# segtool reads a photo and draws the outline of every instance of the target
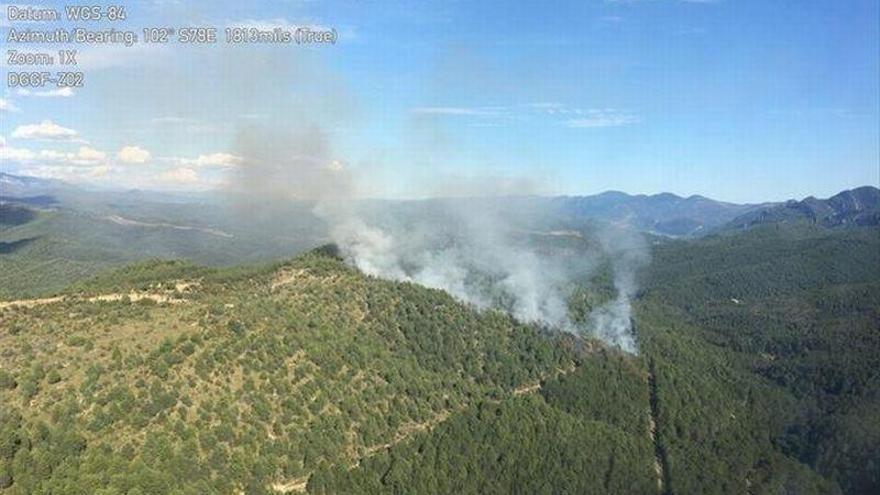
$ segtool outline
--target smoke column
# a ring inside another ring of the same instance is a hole
[[[649,264],[649,252],[642,236],[631,230],[620,228],[609,228],[600,232],[599,237],[604,251],[612,257],[612,265],[614,273],[614,284],[618,295],[611,301],[592,312],[589,317],[590,326],[597,337],[633,354],[639,353],[632,329],[632,310],[631,301],[638,289],[636,278],[638,270]]]
[[[312,212],[326,224],[328,238],[338,245],[346,260],[367,275],[397,281],[406,281],[445,291],[456,298],[478,308],[497,308],[510,312],[516,319],[577,333],[591,334],[630,353],[637,350],[630,326],[631,300],[637,290],[636,272],[647,263],[647,250],[640,236],[625,229],[599,229],[596,233],[598,240],[585,249],[557,242],[546,230],[545,219],[554,217],[546,201],[538,198],[491,197],[492,191],[483,189],[489,197],[406,201],[369,201],[358,199],[356,177],[340,158],[335,157],[328,138],[318,126],[309,125],[288,133],[251,130],[239,133],[236,153],[245,159],[234,181],[240,194],[280,210],[294,199],[313,202]],[[611,259],[617,297],[592,312],[585,325],[573,323],[568,301],[575,286],[586,282],[603,261]]]
[[[357,174],[366,167],[352,167],[333,146],[335,133],[354,124],[353,106],[344,87],[313,58],[304,57],[286,70],[308,66],[321,74],[321,86],[303,81],[296,87],[303,95],[294,98],[277,96],[269,87],[271,107],[258,93],[252,94],[254,108],[266,113],[259,122],[238,124],[230,152],[242,159],[229,175],[226,190],[243,218],[282,218],[306,207],[325,225],[327,237],[338,245],[346,260],[368,275],[398,281],[407,281],[444,291],[477,308],[499,308],[521,320],[577,333],[591,333],[632,353],[636,348],[629,330],[630,300],[634,292],[638,257],[627,256],[621,245],[634,250],[633,243],[616,232],[603,233],[603,240],[589,250],[575,249],[562,243],[545,242],[546,219],[554,216],[546,200],[527,201],[520,198],[534,193],[533,180],[468,179],[444,188],[442,181],[432,178],[434,191],[425,191],[427,197],[445,196],[448,190],[466,191],[476,197],[442,200],[381,202],[362,199],[375,177]],[[613,258],[618,297],[587,320],[589,329],[573,322],[568,302],[573,290],[588,279],[609,255]],[[256,74],[267,71],[272,65],[264,59],[248,62]],[[382,198],[384,191],[371,188],[368,193]],[[222,90],[223,94],[236,91],[235,85]]]
[[[323,203],[315,209],[315,213],[329,222],[331,237],[351,263],[367,274],[388,279],[413,282],[427,287],[441,289],[461,300],[481,308],[499,306],[510,311],[517,319],[564,328],[570,327],[566,297],[574,276],[579,272],[585,276],[593,266],[592,261],[578,265],[573,252],[556,252],[554,256],[543,256],[515,237],[515,231],[502,216],[490,208],[492,200],[466,200],[461,204],[454,200],[434,201],[428,214],[431,218],[408,222],[394,218],[386,218],[371,224],[345,207]],[[390,208],[406,208],[408,203],[396,203]],[[482,208],[469,208],[478,202]]]

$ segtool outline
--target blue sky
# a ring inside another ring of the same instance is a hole
[[[416,197],[448,193],[466,183],[548,194],[588,194],[613,189],[634,193],[670,192],[743,202],[831,195],[845,188],[880,182],[880,42],[877,1],[636,0],[559,2],[409,2],[344,1],[191,2],[166,0],[125,3],[129,18],[122,24],[98,23],[94,29],[176,26],[307,26],[335,28],[340,36],[337,44],[317,47],[288,46],[230,47],[222,41],[209,48],[154,45],[77,47],[86,87],[69,92],[2,90],[2,170],[106,186],[194,190],[219,188],[244,161],[235,141],[242,129],[296,130],[318,127],[329,144],[329,160],[359,177],[365,195]],[[2,22],[3,41],[12,27],[46,29],[55,24]],[[9,68],[4,54],[1,73],[5,82]]]

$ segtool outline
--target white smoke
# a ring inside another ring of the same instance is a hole
[[[406,281],[445,291],[460,300],[480,308],[497,307],[508,311],[517,319],[577,333],[589,333],[632,354],[638,352],[631,326],[631,299],[637,291],[636,272],[647,263],[647,249],[639,235],[625,229],[602,229],[595,234],[600,242],[589,249],[549,248],[533,241],[536,233],[525,233],[516,228],[517,220],[498,211],[493,200],[449,200],[432,202],[431,216],[424,214],[413,222],[404,222],[398,219],[368,220],[353,210],[352,203],[322,202],[315,209],[315,213],[328,222],[331,238],[338,245],[346,260],[368,275],[398,281]],[[568,302],[575,285],[586,282],[602,260],[610,260],[614,272],[615,298],[592,312],[583,325],[573,322]],[[406,208],[409,203],[396,203],[389,208]]]
[[[589,317],[590,323],[597,337],[630,353],[637,353],[638,348],[631,327],[631,304],[629,296],[620,292],[615,299],[592,312]]]
[[[590,326],[599,338],[633,354],[639,353],[632,326],[632,308],[631,301],[637,291],[637,271],[649,263],[649,251],[643,237],[632,229],[618,228],[605,228],[599,235],[603,250],[611,256],[614,275],[614,284],[617,294],[613,300],[594,310],[589,317]]]
[[[647,250],[641,236],[623,228],[595,229],[590,233],[550,232],[548,227],[560,218],[545,199],[519,197],[494,197],[485,182],[480,184],[487,197],[416,201],[381,202],[358,200],[358,178],[334,153],[329,139],[318,126],[309,125],[288,133],[252,129],[240,132],[235,152],[244,160],[232,182],[237,199],[251,208],[274,209],[281,215],[291,200],[306,200],[314,203],[312,212],[325,223],[327,236],[339,247],[346,260],[367,275],[397,281],[406,281],[445,291],[460,300],[482,309],[491,308],[503,309],[519,320],[597,337],[628,352],[638,352],[631,326],[631,301],[637,290],[636,273],[647,261]],[[616,294],[610,302],[594,310],[587,318],[574,318],[568,303],[577,285],[586,285],[599,268],[610,262]]]
[[[574,263],[562,253],[552,257],[542,256],[516,238],[515,233],[500,215],[488,209],[474,210],[450,200],[436,203],[431,211],[411,222],[393,218],[370,223],[352,211],[351,204],[319,203],[314,212],[328,222],[331,238],[340,248],[346,259],[366,274],[387,279],[412,282],[431,288],[441,289],[461,300],[481,308],[500,305],[522,321],[537,322],[556,327],[570,327],[566,299],[569,286]],[[406,208],[407,203],[396,203],[391,208]],[[584,268],[591,268],[593,263],[585,263]],[[468,201],[470,205],[483,202]]]

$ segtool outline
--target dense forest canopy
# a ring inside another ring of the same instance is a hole
[[[633,316],[641,352],[632,356],[584,336],[519,323],[503,312],[468,307],[441,291],[368,277],[344,264],[329,247],[283,263],[219,269],[178,262],[153,261],[133,265],[78,283],[54,297],[0,303],[0,399],[0,483],[3,493],[438,493],[873,493],[878,486],[880,318],[880,240],[875,229],[830,230],[801,224],[763,227],[696,240],[655,242]],[[571,303],[592,304],[613,297],[601,275],[580,289]]]

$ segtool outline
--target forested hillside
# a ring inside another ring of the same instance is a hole
[[[847,493],[875,493],[880,483],[880,376],[880,233],[875,229],[829,230],[807,225],[770,225],[743,234],[715,236],[695,242],[672,242],[656,249],[638,321],[643,331],[643,351],[656,375],[661,414],[660,430],[670,458],[673,492],[702,492],[726,479],[731,493],[742,493],[744,479],[752,484],[778,470],[790,471],[779,488],[804,494],[809,477],[790,479],[807,465]],[[684,471],[676,476],[676,463]]]
[[[344,264],[330,247],[278,264],[218,269],[177,262],[144,262],[76,284],[55,297],[0,302],[0,415],[0,485],[4,494],[318,493],[799,493],[874,493],[878,485],[880,330],[880,240],[875,230],[769,226],[740,233],[656,244],[634,315],[640,351],[637,357],[606,347],[598,341],[520,323],[501,312],[466,307],[440,291],[367,277]],[[608,299],[609,286],[600,280],[576,293],[581,304]]]
[[[831,231],[809,226],[769,227],[742,234],[710,237],[702,240],[664,242],[655,247],[652,267],[643,277],[647,285],[637,306],[636,325],[641,347],[638,358],[594,357],[583,362],[577,372],[547,381],[538,397],[514,399],[472,410],[413,441],[392,448],[353,469],[332,469],[313,478],[309,488],[322,493],[348,492],[364,486],[372,494],[394,489],[406,493],[506,493],[519,490],[528,493],[874,493],[880,484],[875,457],[880,448],[877,368],[880,360],[880,238],[871,230]],[[579,476],[540,476],[541,472],[553,472],[560,463]],[[607,466],[604,477],[590,477],[602,464]],[[643,470],[645,461],[653,463],[653,478]],[[622,483],[621,470],[632,473]]]
[[[84,285],[62,298],[1,305],[0,320],[2,351],[2,485],[10,493],[268,493],[275,486],[304,484],[316,469],[349,465],[486,400],[507,400],[519,388],[572,370],[579,358],[571,340],[518,324],[500,312],[477,313],[457,303],[442,292],[365,278],[336,259],[310,254],[291,263],[250,270],[212,270],[175,263],[140,264]]]
[[[316,244],[317,235],[296,235],[299,231],[292,228],[290,236],[280,236],[261,234],[242,228],[229,232],[214,227],[219,223],[214,216],[199,213],[208,207],[178,206],[182,212],[176,216],[170,213],[174,205],[140,205],[132,208],[121,202],[113,208],[96,207],[76,209],[64,206],[35,207],[19,199],[9,203],[0,203],[0,298],[50,295],[63,289],[72,283],[87,279],[102,271],[115,269],[126,264],[153,258],[178,259],[216,266],[226,266],[289,257]],[[255,220],[253,230],[261,229],[260,222]]]

